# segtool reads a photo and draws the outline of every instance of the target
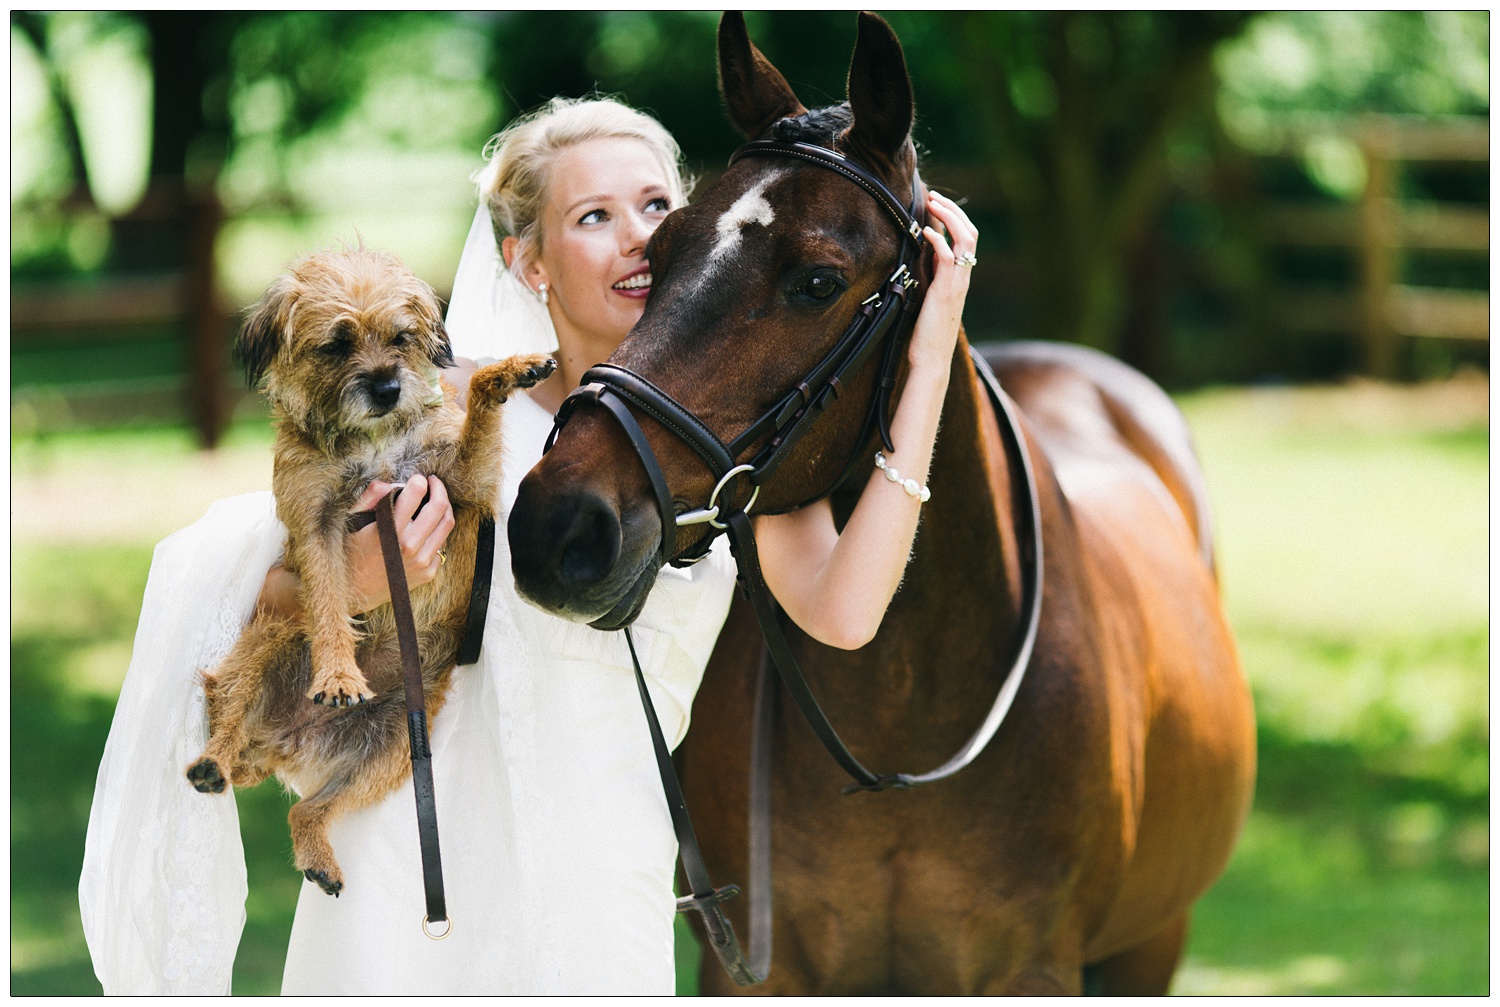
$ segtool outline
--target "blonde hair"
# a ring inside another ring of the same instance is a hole
[[[538,108],[517,118],[487,143],[483,153],[488,163],[475,174],[480,196],[488,209],[497,243],[504,237],[515,236],[522,247],[510,267],[517,268],[522,260],[541,251],[539,213],[546,196],[553,164],[562,150],[578,143],[600,138],[629,138],[644,142],[659,162],[668,183],[673,208],[683,205],[694,181],[684,173],[682,153],[674,138],[656,119],[611,98],[572,99],[557,96]]]

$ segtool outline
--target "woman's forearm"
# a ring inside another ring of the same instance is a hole
[[[904,573],[918,526],[921,502],[877,467],[841,533],[834,528],[831,507],[825,502],[789,514],[762,518],[756,524],[767,586],[800,628],[822,642],[849,650],[863,646],[874,637]],[[944,238],[931,226],[924,232],[934,251],[934,274],[908,346],[909,373],[890,430],[894,450],[885,460],[886,467],[899,473],[901,480],[926,485],[941,412],[949,381],[977,234],[963,212],[952,201],[933,193],[928,207],[965,252],[961,263]]]
[[[822,643],[845,649],[857,649],[873,639],[905,571],[920,518],[920,502],[876,468],[841,534],[835,531],[827,504],[788,515],[764,518],[757,523],[768,586],[796,625]],[[895,449],[886,459],[888,466],[920,484],[926,483],[949,372],[930,366],[911,370],[890,428]]]

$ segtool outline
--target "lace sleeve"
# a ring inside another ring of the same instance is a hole
[[[204,700],[197,676],[228,652],[252,611],[267,570],[281,555],[286,537],[268,492],[219,501],[200,522],[164,540],[155,551],[132,656],[99,770],[88,827],[79,892],[83,926],[94,966],[106,994],[228,994],[232,964],[245,918],[246,874],[233,796],[199,794],[185,781],[184,770],[206,743]]]

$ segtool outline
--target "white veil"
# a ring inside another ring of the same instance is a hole
[[[522,353],[553,353],[559,345],[548,311],[516,275],[504,267],[489,214],[482,198],[473,219],[455,277],[445,323],[454,355],[474,359],[504,357]]]

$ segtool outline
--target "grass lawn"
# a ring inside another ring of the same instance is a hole
[[[1225,597],[1257,699],[1261,758],[1257,801],[1239,848],[1221,882],[1200,902],[1175,993],[1484,994],[1489,990],[1488,475],[1487,387],[1476,379],[1416,388],[1259,389],[1207,391],[1184,398],[1215,503]],[[98,994],[79,923],[76,888],[94,776],[130,648],[153,542],[221,495],[268,484],[268,439],[247,429],[210,460],[191,452],[186,435],[166,432],[82,435],[13,446],[12,659],[12,994]],[[270,784],[238,794],[250,881],[248,920],[235,971],[235,993],[276,993],[299,879],[291,869],[285,798]],[[129,513],[106,522],[69,519],[69,512],[93,513],[105,491],[135,500]]]

